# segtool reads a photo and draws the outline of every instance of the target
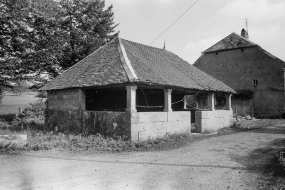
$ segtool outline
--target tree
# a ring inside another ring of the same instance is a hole
[[[70,67],[93,51],[106,43],[116,36],[113,34],[114,28],[118,25],[114,25],[113,18],[112,5],[105,10],[104,11],[105,2],[101,0],[93,0],[88,1],[80,0],[60,0],[60,8],[56,18],[58,18],[57,23],[60,30],[57,34],[59,38],[57,41],[61,43],[58,47],[62,47],[59,51],[59,59],[60,65],[66,68]]]
[[[61,68],[67,69],[96,49],[108,42],[115,36],[114,29],[116,26],[113,21],[112,5],[105,9],[105,4],[104,0],[62,0],[58,1],[48,0],[0,0],[0,68],[0,88],[9,85],[9,81],[34,80],[40,80],[39,76],[41,72],[48,72],[50,76],[54,77],[58,75]]]
[[[7,87],[11,87],[8,82],[11,80],[18,80],[19,78],[17,74],[18,72],[22,72],[24,69],[22,66],[23,55],[25,54],[26,50],[30,48],[31,45],[29,41],[29,27],[26,23],[26,18],[28,14],[27,8],[28,2],[24,0],[23,1],[9,0],[1,0],[0,3],[0,65],[0,88]]]

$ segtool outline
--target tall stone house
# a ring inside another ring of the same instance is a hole
[[[253,115],[259,118],[271,118],[284,116],[284,70],[285,62],[276,57],[260,47],[260,46],[250,41],[246,30],[242,29],[241,35],[236,33],[232,33],[203,52],[201,56],[194,62],[194,66],[223,82],[239,93],[233,96],[232,104],[234,112],[238,115]]]

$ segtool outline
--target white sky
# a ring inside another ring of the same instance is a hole
[[[249,19],[249,39],[285,62],[285,0],[199,0],[178,22],[151,45],[162,49],[165,39],[166,43],[166,49],[176,54],[185,60],[192,64],[200,56],[202,52],[226,36],[233,32],[240,34],[241,29],[246,26],[244,19],[238,19],[238,15],[243,18],[247,17]],[[132,41],[148,45],[173,22],[197,0],[105,0],[106,6],[113,4],[113,9],[115,18],[115,22],[120,24],[116,29],[121,32],[119,37]]]

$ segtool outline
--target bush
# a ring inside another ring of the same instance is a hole
[[[8,129],[9,127],[8,123],[4,122],[6,121],[0,120],[0,129]]]
[[[29,119],[29,120],[33,119],[35,121],[44,121],[45,117],[45,112],[47,105],[46,101],[42,100],[44,99],[39,99],[34,103],[30,103],[29,106],[25,107],[22,112],[23,113],[18,114],[16,119],[21,120],[25,120]]]

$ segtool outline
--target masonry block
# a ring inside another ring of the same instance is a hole
[[[147,125],[144,123],[132,123],[131,126],[131,131],[144,131],[145,129],[146,127],[147,129]]]
[[[167,121],[167,112],[140,112],[138,113],[139,115],[139,122],[154,122],[163,121]]]
[[[131,112],[131,123],[139,123],[139,114],[137,112],[133,112],[132,114]]]
[[[164,123],[164,125],[166,128],[168,134],[183,133],[191,133],[191,123],[188,119],[188,121],[186,120],[182,120],[184,121],[175,121]]]
[[[191,112],[189,111],[185,112],[168,112],[168,121],[178,121],[187,120],[191,120]]]

